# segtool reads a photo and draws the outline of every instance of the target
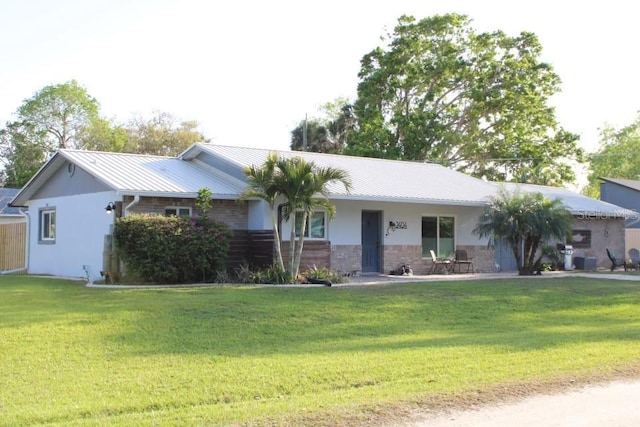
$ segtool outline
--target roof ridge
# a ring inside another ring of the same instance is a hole
[[[59,149],[57,150],[63,153],[82,153],[104,155],[111,155],[133,157],[148,157],[166,159],[180,159],[176,156],[165,156],[152,154],[140,153],[113,152],[107,151],[101,151],[78,149],[64,149]]]
[[[446,167],[436,162],[427,160],[426,161],[412,160],[390,159],[343,154],[325,153],[291,150],[271,149],[256,147],[249,147],[228,145],[209,143],[195,143],[203,146],[206,148],[211,146],[216,147],[257,151],[270,152],[293,154],[299,153],[313,156],[330,157],[339,157],[344,158],[344,157],[374,161],[393,162],[397,162],[405,164],[432,165]]]

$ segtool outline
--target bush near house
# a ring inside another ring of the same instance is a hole
[[[226,225],[218,221],[206,218],[165,217],[145,214],[136,214],[117,219],[114,230],[114,239],[119,256],[129,270],[144,280],[161,283],[215,282],[217,272],[225,268],[224,263],[229,251],[231,232]]]

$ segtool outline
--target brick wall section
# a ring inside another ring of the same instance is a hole
[[[336,271],[344,273],[355,271],[361,271],[362,259],[362,249],[360,245],[332,245],[331,247],[330,262],[331,268]]]
[[[247,202],[238,202],[231,200],[213,200],[212,205],[211,217],[228,225],[230,229],[237,230],[246,230],[248,223],[248,206]],[[141,197],[140,202],[132,208],[131,212],[164,215],[165,208],[173,206],[178,207],[191,207],[193,212],[195,212],[195,200],[186,198]],[[123,208],[133,201],[133,197],[125,196],[123,202]]]
[[[455,250],[465,250],[467,253],[467,257],[473,261],[473,267],[476,272],[493,272],[495,268],[495,254],[493,250],[487,247],[487,245],[458,245]],[[466,266],[462,266],[462,270],[466,271]]]
[[[607,247],[618,256],[622,256],[629,257],[627,252],[629,248],[625,248],[625,235],[624,220],[620,219],[576,219],[573,226],[573,230],[591,230],[591,243],[589,248],[575,248],[573,257],[579,256],[584,257],[594,257],[598,258],[597,268],[610,268],[611,263],[606,254]]]
[[[388,275],[391,270],[395,270],[402,264],[410,264],[413,270],[414,274],[419,275],[425,274],[431,266],[430,262],[427,263],[422,257],[422,247],[419,245],[385,245],[383,257],[384,262],[383,273]]]
[[[300,271],[316,266],[318,268],[331,268],[331,245],[329,241],[322,241],[310,240],[304,242],[303,248],[302,259],[300,265]],[[284,241],[281,246],[282,254],[285,266],[288,264],[289,256],[289,241]]]

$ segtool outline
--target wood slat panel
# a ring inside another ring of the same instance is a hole
[[[0,271],[15,270],[25,267],[26,261],[27,223],[13,223],[11,224],[0,224]]]

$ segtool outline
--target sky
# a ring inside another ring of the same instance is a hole
[[[74,79],[99,101],[103,116],[123,122],[137,114],[149,117],[154,111],[168,112],[182,120],[196,120],[205,136],[215,144],[288,150],[291,130],[306,116],[318,116],[322,105],[343,96],[355,100],[361,57],[382,43],[380,37],[392,30],[401,14],[412,15],[418,19],[451,12],[468,14],[476,31],[502,30],[513,37],[523,31],[535,32],[543,48],[541,59],[551,65],[562,80],[562,91],[551,99],[562,127],[581,136],[581,144],[588,152],[597,149],[600,129],[607,124],[618,128],[633,123],[640,108],[639,48],[640,28],[638,21],[640,6],[629,0],[604,2],[463,0],[375,0],[271,1],[143,0],[0,0],[0,125],[10,120],[21,103],[47,85],[58,84]]]

